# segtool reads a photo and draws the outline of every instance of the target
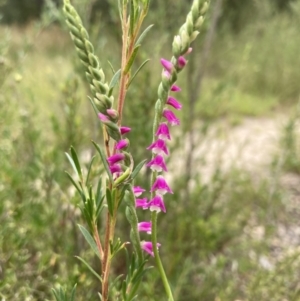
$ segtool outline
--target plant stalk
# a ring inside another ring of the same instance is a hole
[[[165,290],[168,297],[168,301],[174,301],[174,300],[170,286],[165,272],[159,255],[157,245],[157,212],[155,211],[151,213],[152,229],[152,242],[154,255],[157,267],[159,271]]]
[[[94,234],[94,238],[96,242],[98,250],[99,250],[101,262],[103,259],[103,250],[100,239],[100,236],[99,236],[97,224],[94,224],[94,228],[93,230]]]

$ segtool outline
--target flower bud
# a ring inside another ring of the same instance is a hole
[[[196,29],[200,28],[204,21],[204,17],[202,16],[200,16],[197,20],[195,24],[195,28],[198,28]]]
[[[180,56],[177,61],[177,66],[178,66],[180,70],[184,68],[187,63],[186,59],[182,56]]]
[[[117,111],[113,109],[107,109],[106,111],[108,115],[111,119],[112,120],[115,122],[119,119],[119,115]]]
[[[108,109],[112,107],[112,102],[111,98],[110,98],[107,96],[103,94],[97,93],[96,92],[96,97],[97,97],[99,101],[103,102],[103,103],[107,108]]]
[[[172,72],[173,68],[173,64],[169,61],[165,59],[162,58],[160,61],[164,69],[168,71],[170,73]]]
[[[182,47],[181,37],[178,35],[177,34],[174,38],[172,46],[172,51],[175,57],[176,57],[180,56]]]
[[[182,31],[180,35],[182,43],[181,48],[181,53],[185,53],[188,49],[190,44],[190,38],[186,31]]]
[[[105,113],[106,111],[106,109],[105,104],[95,97],[93,100],[96,107],[99,111],[100,112]]]
[[[129,127],[121,126],[120,129],[121,135],[123,135],[130,132],[131,130],[131,128]]]
[[[186,27],[188,34],[192,34],[192,33],[194,29],[194,25],[192,15],[193,14],[189,13],[186,20]]]
[[[121,136],[119,128],[115,123],[111,122],[108,124],[104,124],[106,125],[106,129],[109,136],[116,141],[119,141],[121,138]]]
[[[199,14],[199,7],[200,5],[199,0],[195,0],[192,5],[191,12],[192,12],[193,20],[196,20]]]
[[[127,139],[123,139],[119,141],[118,142],[116,145],[115,149],[120,150],[122,150],[128,148],[129,144],[129,140]]]
[[[105,124],[105,123],[109,122],[109,118],[105,115],[101,113],[99,113],[98,116],[101,121],[101,122]]]
[[[196,38],[200,32],[198,31],[194,31],[190,37],[190,43],[192,43]]]
[[[209,2],[205,2],[202,7],[201,11],[199,12],[202,14],[206,13],[206,11],[207,11],[209,6],[208,3]]]
[[[162,76],[162,83],[164,87],[169,87],[171,84],[170,80],[171,76],[171,75],[168,71],[164,70],[163,69]]]

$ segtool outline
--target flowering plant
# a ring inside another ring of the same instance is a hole
[[[157,240],[157,217],[160,212],[166,213],[166,207],[164,201],[164,195],[173,192],[163,176],[163,172],[168,172],[164,157],[169,155],[168,140],[171,140],[170,126],[180,125],[180,121],[171,109],[179,110],[183,107],[172,94],[180,92],[180,88],[176,84],[178,74],[187,64],[187,55],[192,52],[191,44],[198,34],[210,1],[194,0],[185,22],[173,40],[172,49],[173,56],[171,60],[161,59],[162,70],[161,81],[158,88],[158,97],[155,107],[155,115],[153,125],[153,140],[147,149],[152,152],[152,158],[145,166],[151,169],[151,181],[147,198],[145,189],[134,185],[135,179],[146,162],[145,160],[136,165],[134,158],[129,149],[129,140],[125,135],[132,130],[123,124],[122,116],[127,92],[133,80],[147,61],[142,64],[133,75],[131,71],[142,42],[152,26],[147,27],[140,35],[140,29],[149,9],[150,0],[125,0],[119,1],[119,9],[122,28],[122,49],[121,68],[115,72],[110,82],[108,83],[92,44],[79,16],[69,0],[64,0],[64,10],[68,27],[79,57],[85,69],[85,73],[92,93],[90,101],[102,125],[104,150],[100,144],[93,143],[101,159],[106,174],[100,176],[96,184],[89,178],[94,164],[94,157],[90,162],[87,172],[83,172],[75,149],[71,147],[71,153],[67,156],[73,168],[75,175],[67,174],[82,199],[82,214],[89,228],[78,226],[82,233],[101,263],[101,273],[96,272],[84,259],[79,258],[101,282],[101,290],[99,294],[101,301],[114,300],[130,301],[135,299],[144,274],[147,270],[146,263],[150,256],[154,257],[158,269],[169,301],[173,301],[173,295],[159,255],[158,248],[162,246]],[[129,253],[128,243],[115,238],[115,232],[117,220],[117,213],[123,209],[131,228],[130,236],[132,248],[126,276],[119,276],[115,281],[111,281],[111,267],[114,257],[119,251],[124,250]],[[151,211],[151,220],[145,221],[139,221],[137,212],[140,208]],[[106,214],[105,234],[103,238],[99,236],[99,219],[102,214]],[[53,291],[57,301],[69,300],[66,294],[61,289]],[[69,299],[74,300],[75,296],[75,286]],[[142,240],[141,235],[152,235],[149,239]],[[118,84],[119,88],[115,101],[114,91]]]

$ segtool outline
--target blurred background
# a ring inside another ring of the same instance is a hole
[[[167,199],[167,214],[160,217],[158,239],[162,246],[160,251],[177,301],[300,301],[300,225],[300,150],[299,146],[300,46],[300,0],[212,0],[208,18],[178,83],[184,89],[178,96],[184,107],[180,114],[182,126],[174,129],[171,151],[169,180],[175,193]],[[86,164],[95,153],[90,140],[101,142],[101,130],[87,98],[90,93],[64,22],[61,0],[0,0],[0,292],[0,300],[54,300],[50,289],[60,284],[69,289],[77,282],[77,300],[94,300],[99,287],[98,281],[74,256],[79,255],[98,269],[97,262],[78,230],[77,224],[82,222],[78,196],[73,191],[64,171],[71,169],[64,154],[72,144]],[[129,136],[136,163],[149,156],[146,147],[150,144],[153,111],[161,70],[159,58],[170,58],[172,38],[184,20],[192,1],[166,0],[152,0],[148,17],[144,25],[155,24],[143,45],[136,62],[136,67],[149,57],[151,61],[137,77],[128,94],[124,123],[134,129]],[[72,2],[82,17],[108,79],[113,77],[108,61],[118,70],[120,62],[121,33],[116,0],[73,0]],[[161,281],[155,269],[151,269],[146,275],[138,300],[150,301],[165,300]],[[124,216],[120,215],[118,236],[127,242],[129,227]],[[115,262],[114,271],[116,275],[124,272],[125,262],[121,255]],[[138,184],[148,187],[147,174],[138,179]]]

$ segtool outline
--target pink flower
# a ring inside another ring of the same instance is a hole
[[[165,70],[169,72],[170,74],[173,68],[173,64],[169,61],[165,59],[162,58],[160,61]]]
[[[147,200],[147,198],[143,198],[141,199],[136,199],[136,208],[137,208],[141,207],[145,210],[149,208]]]
[[[169,96],[167,100],[167,104],[171,105],[173,107],[177,110],[181,110],[182,106],[174,97]]]
[[[166,139],[171,140],[171,137],[169,131],[168,125],[165,123],[161,123],[159,126],[155,135],[158,136],[159,139],[166,140]]]
[[[115,147],[115,149],[119,150],[122,149],[126,148],[127,147],[129,143],[127,139],[123,139],[119,141],[118,141]]]
[[[182,56],[180,56],[177,61],[178,65],[181,69],[184,68],[187,62],[185,58]]]
[[[159,139],[153,143],[146,149],[151,150],[153,150],[151,151],[155,154],[161,154],[165,153],[167,155],[169,154],[165,141],[161,139]]]
[[[150,222],[142,222],[138,223],[138,231],[143,232],[147,232],[147,234],[151,234],[152,227],[152,223]]]
[[[141,248],[146,252],[149,254],[154,257],[153,246],[152,242],[148,241],[142,241],[141,244]],[[161,244],[157,243],[157,247],[156,245],[157,248],[161,246]]]
[[[165,109],[163,111],[163,115],[172,126],[177,125],[181,124],[180,123],[180,121],[171,110]]]
[[[120,153],[113,155],[107,158],[107,160],[110,166],[111,164],[111,166],[114,165],[116,163],[125,159],[125,155],[121,153]]]
[[[118,112],[116,110],[112,109],[107,109],[106,111],[109,116],[113,118],[117,118],[118,116]]]
[[[185,54],[185,55],[190,54],[193,50],[193,48],[191,47],[189,47]]]
[[[167,172],[167,168],[163,156],[159,155],[155,156],[150,162],[146,164],[146,166],[151,168],[154,171],[161,172],[163,170]]]
[[[173,192],[172,191],[163,177],[161,175],[157,177],[150,191],[151,192],[156,191],[156,193],[160,195],[165,195],[163,194],[169,193],[173,194]]]
[[[134,186],[136,187],[133,187],[133,192],[136,198],[137,197],[139,196],[146,190],[138,186]]]
[[[115,164],[113,165],[112,165],[109,167],[112,174],[115,173],[123,172],[122,171],[121,166],[119,164]]]
[[[172,85],[171,90],[171,91],[176,92],[180,92],[181,90],[181,88],[180,87],[176,85]]]
[[[123,135],[131,131],[131,128],[130,127],[126,127],[122,126],[121,125],[120,130],[121,135]]]
[[[164,204],[163,199],[161,195],[156,195],[148,204],[150,211],[156,211],[158,213],[162,211],[162,212],[166,213],[166,209]]]
[[[98,113],[98,116],[101,121],[101,122],[105,123],[103,122],[108,122],[109,120],[107,116],[101,113]]]
[[[168,80],[171,78],[171,74],[166,70],[163,70],[162,75],[162,77]]]

